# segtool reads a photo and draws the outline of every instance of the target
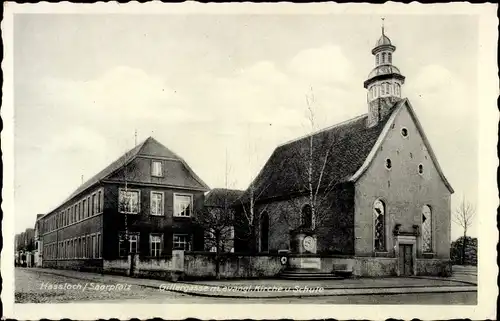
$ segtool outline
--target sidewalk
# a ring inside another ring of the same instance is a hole
[[[124,283],[137,286],[153,288],[163,291],[167,291],[197,296],[229,298],[275,298],[348,295],[364,295],[422,293],[467,292],[477,292],[477,286],[454,280],[443,278],[426,278],[414,277],[404,278],[400,277],[380,278],[367,278],[336,280],[318,280],[302,281],[274,279],[244,280],[233,280],[178,282],[172,282],[160,280],[133,278],[129,277],[67,270],[58,270],[37,268],[32,270],[42,273],[46,273],[93,282],[108,284]]]

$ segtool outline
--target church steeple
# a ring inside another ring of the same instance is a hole
[[[401,98],[401,88],[404,83],[405,78],[401,73],[398,68],[392,65],[393,57],[396,47],[392,45],[391,41],[385,34],[384,18],[382,19],[381,35],[371,53],[375,56],[375,66],[368,76],[368,78],[364,83],[364,88],[367,89],[367,100],[369,109],[368,118],[368,126],[373,126],[388,113],[392,105]]]

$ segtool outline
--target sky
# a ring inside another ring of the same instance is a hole
[[[317,128],[323,128],[367,112],[366,94],[363,83],[375,62],[371,51],[381,33],[381,17],[373,15],[218,15],[172,14],[168,15],[82,14],[17,14],[14,19],[15,227],[16,233],[33,226],[37,213],[46,213],[60,204],[84,179],[89,178],[135,145],[135,131],[139,142],[151,136],[184,158],[196,173],[212,188],[225,186],[226,161],[229,167],[229,188],[245,189],[278,145],[308,132],[305,94],[314,91]],[[464,197],[477,207],[478,195],[478,93],[477,82],[478,54],[478,21],[476,16],[456,15],[385,15],[385,32],[397,48],[392,60],[406,78],[401,96],[408,97],[420,120],[444,172],[456,192],[452,197],[452,212]],[[463,234],[461,229],[452,223],[452,240]],[[477,237],[475,223],[469,233]]]

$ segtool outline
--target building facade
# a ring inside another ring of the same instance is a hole
[[[315,231],[317,256],[342,258],[360,275],[406,275],[447,273],[450,251],[451,208],[450,201],[453,190],[442,171],[428,139],[409,100],[401,96],[405,78],[393,63],[395,47],[382,29],[382,34],[372,51],[375,66],[364,83],[364,87],[367,91],[367,114],[355,118],[278,146],[252,184],[252,195],[260,195],[251,201],[247,192],[245,199],[247,206],[252,202],[256,221],[256,250],[263,252],[274,252],[291,249],[291,232],[300,227]],[[247,251],[247,242],[241,242],[235,251]]]
[[[43,250],[42,267],[66,268],[92,270],[102,270],[104,260],[112,260],[126,257],[130,254],[138,254],[142,257],[158,257],[171,255],[172,249],[203,250],[203,232],[195,222],[196,213],[203,207],[204,194],[208,189],[207,185],[196,175],[184,160],[151,137],[149,137],[82,185],[66,200],[54,210],[39,219],[41,249]]]

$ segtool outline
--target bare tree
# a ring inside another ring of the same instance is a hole
[[[315,109],[316,101],[312,87],[309,93],[305,98],[307,110],[307,115],[310,131],[305,141],[295,143],[291,152],[291,160],[295,178],[298,182],[295,182],[298,192],[303,195],[307,195],[308,210],[303,213],[303,199],[296,197],[291,197],[289,203],[296,209],[295,213],[300,213],[300,220],[302,224],[314,230],[323,223],[329,217],[330,209],[329,195],[335,186],[335,182],[326,175],[327,164],[332,161],[331,157],[335,141],[335,137],[328,135],[316,135],[316,113]],[[291,223],[295,222],[296,218],[290,218]],[[309,218],[303,217],[304,214],[311,217]]]
[[[461,262],[463,266],[465,263],[465,259],[467,236],[467,232],[471,226],[476,213],[474,205],[466,200],[463,196],[462,202],[455,211],[452,220],[457,224],[463,228],[462,256]]]
[[[131,161],[130,157],[133,150],[132,148],[124,155],[120,165],[122,171],[123,189],[118,191],[118,214],[123,215],[124,221],[124,233],[121,233],[120,236],[119,243],[120,241],[125,249],[125,256],[128,256],[130,253],[130,230],[129,213],[133,212],[135,205],[134,207],[132,196],[129,192],[129,180],[133,180],[135,178],[136,170],[134,164],[129,161]],[[137,138],[135,138],[135,142],[137,145]]]
[[[233,205],[236,200],[240,195],[239,191],[229,189],[230,185],[234,185],[228,182],[230,169],[228,165],[227,152],[226,153],[225,182],[225,188],[212,190],[207,197],[206,203],[202,211],[198,213],[197,218],[198,224],[202,227],[205,232],[205,242],[210,248],[215,250],[216,278],[220,280],[220,266],[225,257],[224,254],[228,252],[234,245],[234,215],[235,213]]]
[[[269,185],[260,186],[256,186],[256,183],[258,176],[251,174],[249,187],[243,197],[240,198],[239,205],[241,214],[239,218],[235,223],[239,230],[237,237],[238,239],[247,243],[249,250],[253,253],[258,251],[259,246],[258,237],[263,214],[267,212],[269,213],[269,204],[262,204],[262,206],[258,206],[259,200],[261,200]],[[249,168],[253,167],[255,161],[252,157],[257,155],[255,145],[250,143],[250,133],[248,133],[248,140],[249,142],[247,147],[249,156],[248,163]],[[270,219],[274,217],[269,214]]]

